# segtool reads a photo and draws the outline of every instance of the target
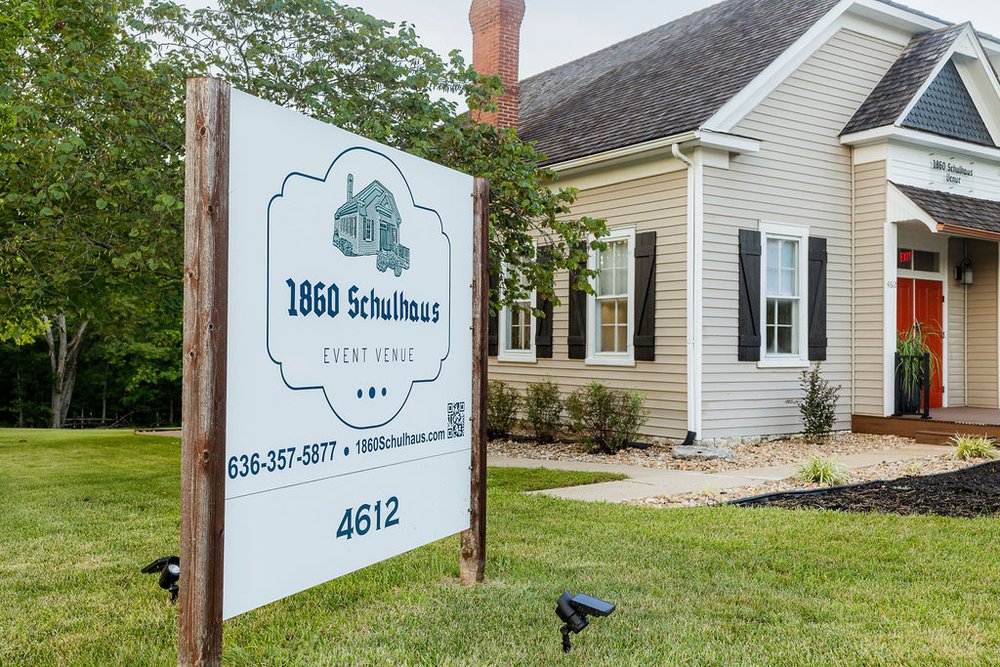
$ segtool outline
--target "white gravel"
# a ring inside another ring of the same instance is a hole
[[[848,433],[833,435],[818,441],[800,438],[733,446],[735,458],[727,461],[719,460],[706,461],[677,459],[672,456],[672,445],[659,443],[645,449],[629,448],[612,455],[587,451],[582,445],[561,443],[541,444],[530,441],[497,440],[489,442],[488,453],[507,457],[542,460],[589,462],[714,473],[740,469],[768,467],[798,463],[814,456],[829,458],[862,453],[893,450],[915,442],[909,439],[900,437]]]

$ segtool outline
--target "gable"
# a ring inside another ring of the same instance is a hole
[[[850,134],[895,124],[910,102],[918,93],[943,57],[952,47],[965,26],[953,26],[924,33],[914,37],[845,127],[842,134]]]
[[[989,131],[954,62],[949,61],[941,71],[901,124],[906,127],[983,145],[995,146]]]
[[[842,0],[726,0],[643,34],[522,81],[519,95],[520,111],[518,131],[522,138],[535,142],[549,164],[637,144],[697,129],[751,82]]]

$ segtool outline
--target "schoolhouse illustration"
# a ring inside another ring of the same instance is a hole
[[[400,231],[401,219],[393,194],[379,180],[374,180],[356,195],[353,192],[353,173],[347,177],[347,201],[335,212],[334,223],[333,244],[347,257],[376,255],[376,266],[381,273],[391,268],[397,277],[410,266],[410,252],[408,248],[400,244]]]

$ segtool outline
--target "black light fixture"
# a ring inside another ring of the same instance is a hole
[[[971,261],[967,256],[956,266],[955,277],[956,280],[964,285],[973,285],[973,270]]]
[[[148,565],[142,568],[141,572],[148,574],[159,573],[158,583],[161,588],[171,593],[171,603],[176,602],[179,590],[178,582],[180,577],[180,560],[178,556],[171,556],[157,559]]]
[[[577,634],[589,625],[587,615],[598,616],[608,616],[616,609],[614,604],[583,594],[572,595],[568,592],[564,592],[557,601],[556,614],[565,623],[561,629],[563,652],[571,651],[570,633]]]

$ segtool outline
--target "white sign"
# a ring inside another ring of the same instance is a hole
[[[470,501],[471,312],[473,179],[234,90],[232,94],[229,237],[227,448],[224,584],[225,619],[468,528]]]

